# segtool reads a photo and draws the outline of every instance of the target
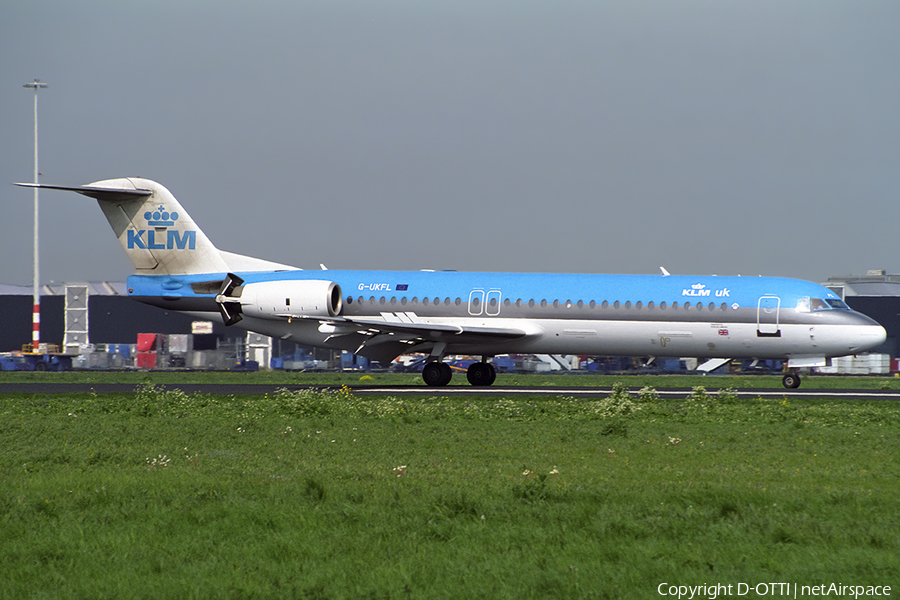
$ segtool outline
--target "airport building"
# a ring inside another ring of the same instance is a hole
[[[75,368],[115,368],[119,367],[229,369],[249,361],[267,367],[271,359],[273,346],[271,338],[210,322],[198,322],[188,315],[142,304],[128,297],[124,283],[100,282],[77,284],[43,285],[41,291],[41,342],[58,346],[66,354],[81,355],[72,361]],[[0,352],[15,352],[31,342],[32,287],[0,285],[0,312],[3,316],[0,331]]]

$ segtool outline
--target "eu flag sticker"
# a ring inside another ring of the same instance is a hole
[[[395,289],[397,290],[395,291],[407,291],[408,289],[408,284],[398,284]]]

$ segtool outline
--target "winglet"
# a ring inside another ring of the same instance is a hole
[[[660,266],[660,269],[663,276],[670,276],[670,274],[664,267]]]

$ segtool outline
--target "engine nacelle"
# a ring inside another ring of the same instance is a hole
[[[242,313],[247,316],[262,318],[275,318],[311,316],[316,317],[334,317],[340,315],[342,308],[342,294],[340,286],[334,282],[315,280],[294,280],[249,283],[242,287],[239,299]]]

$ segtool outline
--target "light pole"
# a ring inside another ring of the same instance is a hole
[[[34,187],[34,225],[33,254],[34,258],[33,273],[33,321],[32,352],[39,352],[40,344],[40,295],[39,272],[39,239],[38,235],[39,229],[38,223],[39,191],[38,187]],[[49,86],[36,78],[33,82],[24,84],[23,88],[34,88],[34,183],[39,184],[38,151],[38,90]]]

